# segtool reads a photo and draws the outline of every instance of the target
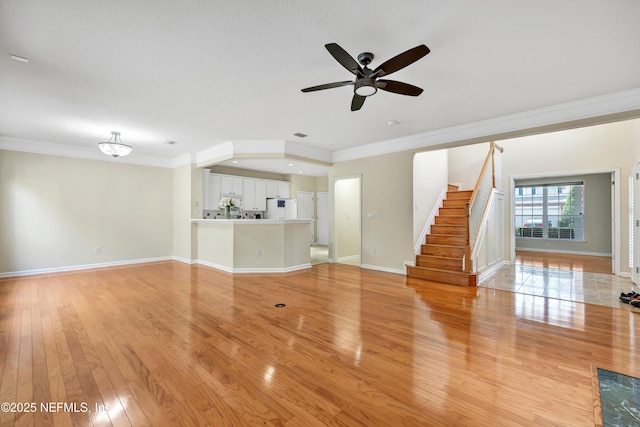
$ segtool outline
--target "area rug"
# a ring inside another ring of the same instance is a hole
[[[596,426],[615,427],[640,426],[640,379],[619,373],[595,367],[594,366],[597,382],[594,386],[594,396],[596,401],[594,406],[595,418],[595,422]]]

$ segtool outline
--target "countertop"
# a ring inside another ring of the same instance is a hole
[[[191,219],[191,223],[200,223],[204,224],[221,223],[244,224],[259,224],[268,225],[279,224],[302,223],[310,223],[314,220],[310,219],[289,219],[285,220],[267,219]]]

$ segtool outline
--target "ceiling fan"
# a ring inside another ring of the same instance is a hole
[[[424,90],[420,88],[406,83],[379,78],[397,71],[415,62],[428,54],[431,50],[424,45],[420,45],[406,51],[388,60],[372,70],[368,68],[375,55],[366,51],[358,55],[358,62],[336,43],[330,43],[325,45],[330,54],[344,67],[356,77],[354,81],[350,80],[325,84],[302,89],[303,93],[351,85],[354,85],[354,94],[351,105],[351,111],[359,110],[368,96],[375,94],[379,89],[394,93],[411,96],[419,96]]]

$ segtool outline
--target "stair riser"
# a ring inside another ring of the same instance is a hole
[[[416,262],[417,266],[434,268],[442,270],[448,270],[454,272],[462,272],[463,267],[462,263],[462,259],[448,258],[444,258],[434,257],[426,255],[418,255],[416,258]]]
[[[466,242],[465,236],[452,236],[430,235],[426,235],[426,243],[429,244],[443,245],[460,246],[464,246]]]
[[[439,246],[433,245],[421,245],[421,255],[430,255],[462,259],[464,255],[464,247]]]
[[[440,224],[445,225],[443,224],[458,225],[466,225],[466,217],[462,216],[436,216],[435,219],[435,224],[440,225]]]
[[[466,225],[446,225],[436,224],[431,226],[430,233],[436,235],[440,234],[453,235],[466,235]]]
[[[464,190],[466,191],[448,191],[446,194],[446,199],[465,199],[469,200],[471,197],[473,192],[468,190]]]
[[[468,275],[464,273],[444,272],[436,271],[418,267],[413,267],[407,266],[407,276],[410,277],[433,281],[435,282],[451,284],[461,286],[477,286],[477,275]]]
[[[443,200],[443,207],[465,207],[468,202],[468,200],[464,199],[446,199],[448,200]]]
[[[465,214],[465,208],[460,207],[452,208],[441,207],[440,209],[439,207],[439,215],[444,216],[448,216],[452,215],[457,216],[464,216]]]

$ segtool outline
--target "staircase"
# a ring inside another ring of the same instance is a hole
[[[426,242],[421,247],[421,253],[416,256],[416,266],[407,266],[407,277],[424,279],[437,282],[466,286],[477,286],[477,274],[463,272],[463,258],[467,241],[467,230],[465,208],[472,195],[473,191],[460,191],[454,186],[449,186],[443,205],[439,208],[439,212],[435,219],[435,224],[431,225],[430,233],[426,237]]]

